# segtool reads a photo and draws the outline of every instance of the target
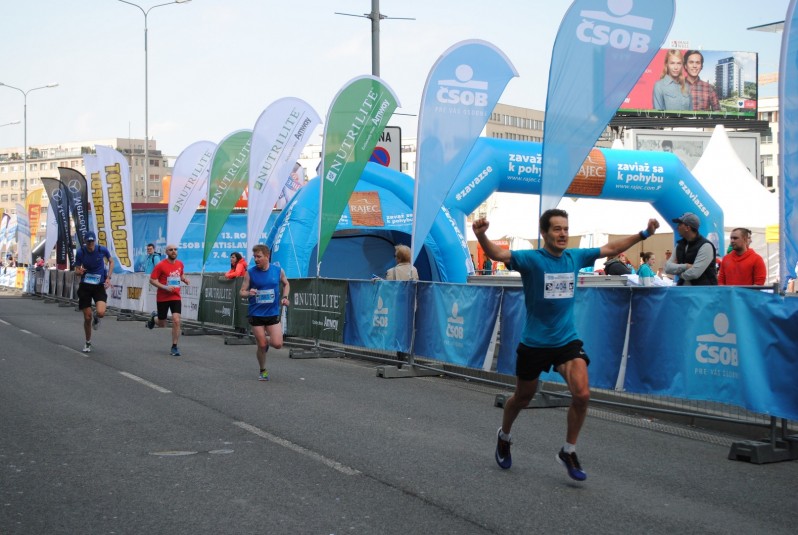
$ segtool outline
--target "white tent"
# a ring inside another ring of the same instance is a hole
[[[752,232],[752,248],[764,258],[768,269],[768,281],[772,282],[778,280],[778,244],[766,244],[765,231],[767,226],[779,224],[779,200],[777,195],[767,190],[749,171],[732,147],[723,125],[717,125],[701,158],[691,172],[724,211],[724,227],[728,244],[728,235],[735,227],[749,228]]]

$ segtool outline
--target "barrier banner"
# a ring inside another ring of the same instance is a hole
[[[398,100],[392,89],[379,78],[372,76],[361,76],[351,80],[336,94],[328,111],[324,132],[322,155],[321,194],[317,264],[321,261],[341,216],[360,177],[388,121],[398,105]]]
[[[658,51],[669,31],[674,17],[674,0],[611,2],[604,0],[575,0],[563,18],[553,47],[547,94],[542,158],[543,172],[541,187],[540,212],[556,207],[571,182],[596,141]]]
[[[575,292],[574,321],[579,338],[584,344],[584,350],[590,359],[589,372],[589,382],[592,387],[611,389],[615,387],[622,357],[630,303],[630,290],[626,288],[580,288]],[[505,289],[502,297],[500,347],[497,369],[499,373],[515,375],[516,350],[520,340],[526,315],[522,289]],[[540,374],[543,381],[564,383],[562,377],[555,371]]]
[[[237,296],[236,287],[236,279],[226,279],[218,275],[204,274],[202,278],[199,306],[198,321],[229,327],[234,327]]]
[[[729,287],[691,287],[652,292],[634,292],[633,307],[635,317],[645,318],[634,323],[630,338],[629,354],[624,387],[629,392],[666,395],[689,399],[716,401],[739,406],[755,412],[798,420],[798,395],[795,386],[798,382],[798,339],[793,334],[798,323],[798,300],[769,293]]]
[[[342,280],[313,278],[315,279],[298,279],[290,280],[291,290],[291,304],[286,310],[286,335],[343,343],[343,337],[345,318],[348,281]]]
[[[519,74],[503,52],[490,43],[478,40],[467,40],[458,43],[443,52],[431,69],[423,90],[418,122],[418,144],[416,165],[414,199],[415,214],[412,235],[412,261],[416,259],[421,250],[445,199],[495,106],[509,81]],[[483,173],[468,178],[476,184],[484,178]],[[490,172],[490,166],[484,172]]]
[[[349,293],[346,306],[346,317],[350,319],[345,325],[344,344],[385,350],[409,352],[411,347],[414,318],[415,290],[416,283],[409,281],[350,281],[348,285]]]
[[[790,273],[794,269],[798,272],[798,12],[796,0],[790,0],[785,20],[782,41],[778,95],[780,108],[778,137],[780,166],[779,181],[779,191],[781,198],[781,211],[779,248],[780,254],[779,270],[782,286],[793,276],[798,277],[798,273]]]
[[[472,368],[482,368],[498,316],[501,289],[497,287],[456,285],[452,284],[418,284],[417,291],[416,335],[413,352],[417,355]]]

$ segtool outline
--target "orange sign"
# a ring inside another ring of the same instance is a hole
[[[381,210],[381,203],[377,192],[370,191],[368,192],[354,192],[350,195],[349,206],[351,216],[352,224],[361,226],[380,227],[384,226],[384,222]]]
[[[606,162],[602,152],[599,149],[593,148],[583,163],[566,192],[568,194],[586,196],[597,196],[601,194],[606,178]]]

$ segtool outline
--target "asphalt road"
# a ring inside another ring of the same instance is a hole
[[[591,410],[579,444],[580,459],[589,476],[584,484],[572,482],[554,458],[564,439],[565,409],[525,410],[514,429],[513,469],[501,471],[492,457],[501,410],[492,406],[497,389],[446,378],[383,379],[376,376],[374,364],[346,358],[305,360],[289,359],[287,349],[269,351],[271,382],[258,382],[254,346],[225,346],[220,336],[183,336],[180,357],[170,357],[168,330],[147,331],[142,323],[105,319],[93,337],[94,353],[82,354],[82,316],[72,308],[0,293],[0,534],[347,534],[638,533],[669,534],[796,533],[798,463],[752,464],[727,460],[728,446],[680,434],[656,431],[611,416],[606,410]]]

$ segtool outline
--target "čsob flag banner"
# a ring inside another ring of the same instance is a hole
[[[419,112],[413,230],[412,235],[412,259],[416,259],[447,195],[508,82],[519,74],[508,58],[496,47],[486,41],[468,40],[456,44],[444,52],[433,66],[426,81]]]
[[[105,181],[106,195],[106,227],[110,244],[109,248],[117,258],[121,271],[134,272],[134,254],[133,229],[130,181],[128,164],[123,155],[111,147],[97,145],[96,150],[98,161]]]
[[[207,261],[215,241],[230,214],[247,186],[252,130],[239,130],[230,134],[220,142],[213,156],[208,184],[206,222],[203,259],[203,266]]]
[[[781,111],[779,115],[780,179],[779,189],[781,196],[780,277],[783,284],[791,276],[798,277],[798,273],[789,273],[794,269],[798,272],[798,11],[796,7],[796,0],[792,0],[789,5],[782,38],[782,46],[780,62],[779,91],[779,100]]]
[[[78,244],[82,246],[85,244],[85,237],[89,229],[88,212],[89,214],[88,191],[88,186],[85,176],[75,169],[62,167],[58,167],[61,181],[64,185],[67,196],[69,209],[74,223]]]
[[[90,224],[97,237],[97,242],[105,247],[108,247],[108,243],[105,225],[104,183],[97,155],[83,154],[84,165],[88,178],[88,182],[91,193],[91,206],[94,217],[90,218]]]
[[[199,141],[190,145],[181,152],[174,164],[170,186],[167,221],[167,244],[179,244],[188,226],[207,192],[207,186],[213,154],[216,148],[216,144],[210,141]]]
[[[555,208],[596,141],[655,55],[669,32],[674,17],[674,0],[608,2],[604,0],[575,0],[563,19],[553,47],[547,97],[542,157],[542,174],[540,211]]]
[[[316,111],[306,102],[298,98],[288,97],[277,100],[266,108],[255,123],[252,135],[248,188],[247,237],[247,250],[244,256],[248,258],[253,246],[261,242],[261,235],[275,205],[288,180],[296,161],[310,136],[321,121]]]
[[[379,78],[372,76],[362,76],[350,80],[335,97],[328,111],[323,140],[319,237],[317,252],[317,264],[319,264],[352,193],[386,125],[399,103],[392,89]]]

